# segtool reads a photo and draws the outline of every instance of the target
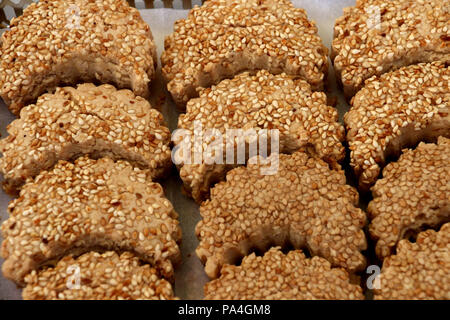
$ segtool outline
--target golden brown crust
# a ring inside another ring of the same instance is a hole
[[[76,83],[98,81],[102,83],[111,83],[120,88],[130,88],[138,96],[149,97],[149,83],[154,76],[156,63],[156,49],[149,26],[142,19],[137,9],[131,8],[125,0],[107,0],[95,1],[73,0],[42,0],[27,7],[21,16],[11,21],[11,30],[2,34],[2,59],[0,65],[0,95],[13,113],[18,115],[21,108],[35,101],[39,95],[60,85],[72,85]]]
[[[265,69],[275,74],[283,72],[302,77],[312,86],[313,90],[322,90],[328,67],[327,50],[318,36],[316,24],[308,19],[304,9],[295,9],[289,0],[210,0],[190,11],[187,19],[176,21],[173,34],[166,38],[164,51],[161,58],[163,75],[168,82],[168,89],[177,104],[183,109],[189,99],[197,96],[196,90],[202,87],[206,88],[226,78],[230,78],[242,71]]]
[[[403,147],[412,146],[421,141],[434,141],[440,136],[450,137],[450,67],[446,67],[445,64],[436,62],[405,67],[393,72],[382,75],[378,78],[374,77],[367,81],[365,86],[352,100],[352,106],[349,112],[344,116],[350,152],[351,166],[359,178],[359,186],[363,189],[367,189],[375,183],[388,157],[399,155]]]
[[[385,259],[379,278],[379,282],[380,288],[375,290],[375,299],[423,299],[428,300],[433,299],[446,300],[450,299],[450,253],[450,222],[441,227],[440,231],[428,230],[419,234],[416,242],[412,243],[407,240],[401,240],[398,245],[396,254]]]
[[[450,221],[450,185],[448,179],[450,175],[450,139],[441,137],[437,144],[426,144],[422,143],[414,150],[409,150],[404,153],[397,162],[390,163],[383,171],[383,178],[378,181],[372,189],[374,200],[369,203],[368,211],[372,219],[369,230],[372,236],[377,239],[376,252],[379,257],[383,258],[392,254],[397,243],[410,232],[420,231],[422,226],[437,226],[444,222]]]
[[[217,184],[211,191],[211,199],[204,202],[200,208],[201,219],[196,228],[196,233],[200,240],[196,252],[202,262],[206,263],[205,270],[210,278],[216,278],[224,264],[234,264],[237,259],[248,254],[252,248],[256,247],[264,251],[270,246],[290,244],[295,248],[308,248],[312,255],[319,255],[329,260],[333,266],[343,267],[351,271],[360,270],[365,267],[365,259],[360,251],[366,249],[366,239],[362,229],[366,220],[364,212],[356,207],[358,200],[358,194],[355,189],[346,184],[346,178],[343,170],[331,170],[326,163],[299,151],[291,155],[279,155],[279,164],[277,172],[271,176],[261,172],[262,164],[252,164],[234,169],[227,174],[227,181]],[[278,155],[272,153],[271,157],[274,161]]]
[[[0,149],[4,156],[0,160],[0,169],[6,179],[4,186],[7,191],[12,193],[22,185],[26,178],[35,176],[42,170],[50,169],[59,160],[71,160],[81,155],[89,155],[93,157],[109,156],[114,159],[124,159],[141,168],[149,169],[153,178],[161,177],[167,168],[171,166],[170,131],[165,126],[163,116],[144,99],[136,96],[129,90],[117,90],[111,85],[96,86],[92,84],[83,84],[75,88],[70,87],[58,88],[54,94],[46,94],[40,97],[35,105],[30,105],[22,109],[20,118],[12,122],[8,127],[9,136],[0,141]]]
[[[438,0],[398,0],[394,1],[378,0],[358,0],[355,7],[344,8],[344,15],[336,20],[334,31],[334,38],[332,48],[332,58],[339,81],[342,83],[346,95],[349,99],[360,89],[364,86],[364,81],[376,75],[395,70],[405,66],[422,62],[428,62],[437,61],[450,62],[450,29],[447,24],[450,19],[450,10],[448,1]]]
[[[346,299],[364,299],[361,286],[350,283],[348,273],[342,268],[331,268],[331,264],[327,260],[320,257],[307,258],[300,250],[291,251],[287,254],[283,254],[278,248],[272,248],[261,257],[257,257],[254,253],[244,258],[240,266],[226,265],[222,267],[221,276],[205,285],[205,299],[214,300],[279,300]]]
[[[3,241],[0,253],[5,260],[2,267],[4,276],[20,284],[28,273],[71,253],[79,254],[95,249],[129,251],[133,252],[141,259],[153,264],[162,274],[170,279],[173,274],[172,262],[177,263],[181,255],[177,244],[181,237],[181,231],[178,225],[177,216],[171,204],[164,196],[163,189],[159,184],[151,182],[148,172],[132,167],[128,162],[122,161],[115,162],[108,158],[94,160],[83,157],[72,163],[61,161],[50,171],[43,171],[33,180],[29,179],[21,191],[20,196],[8,205],[9,218],[2,224]]]
[[[221,133],[224,146],[232,142],[232,138],[227,139],[227,129],[255,130],[255,135],[263,129],[278,130],[279,134],[279,153],[291,153],[306,145],[312,145],[318,156],[333,164],[343,160],[345,156],[345,150],[342,144],[345,135],[343,126],[338,122],[338,114],[336,109],[326,105],[326,94],[312,91],[308,83],[302,80],[293,80],[291,76],[285,74],[273,75],[262,69],[253,76],[248,73],[243,73],[230,80],[224,80],[217,85],[209,89],[201,90],[199,98],[188,101],[186,113],[179,116],[178,128],[188,130],[192,133],[200,129],[195,127],[201,124],[204,133],[213,129]],[[201,164],[189,163],[181,163],[180,175],[186,189],[198,203],[208,197],[210,187],[213,183],[223,180],[227,171],[232,168],[233,164],[206,164],[204,160]],[[194,151],[203,154],[218,140],[204,141],[197,149],[193,133],[191,141]],[[223,147],[223,162],[225,162],[227,148]],[[175,140],[176,146],[185,141],[181,140]],[[247,142],[246,150],[250,149]],[[268,141],[270,147],[270,137]]]
[[[56,266],[40,271],[34,271],[25,278],[26,286],[22,293],[24,300],[135,300],[139,299],[150,300],[169,300],[176,299],[171,284],[165,280],[159,278],[157,270],[147,265],[142,265],[137,257],[127,251],[120,255],[110,251],[105,253],[90,252],[76,258],[67,256],[60,260]]]

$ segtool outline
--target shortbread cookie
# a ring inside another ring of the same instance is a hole
[[[379,78],[374,77],[367,81],[365,87],[353,98],[351,108],[344,118],[347,129],[347,138],[351,152],[351,165],[359,179],[359,186],[363,189],[367,189],[374,184],[389,157],[396,157],[400,154],[403,147],[412,147],[422,140],[433,142],[440,136],[450,137],[450,68],[441,63],[432,63],[409,66],[383,75]]]
[[[154,76],[156,63],[156,49],[149,26],[142,19],[137,9],[133,8],[124,0],[99,0],[95,1],[77,0],[42,0],[37,3],[33,3],[24,10],[23,15],[11,21],[11,29],[3,34],[0,42],[2,54],[0,65],[0,95],[13,113],[19,115],[21,108],[35,101],[43,93],[62,85],[71,85],[82,82],[96,82],[113,84],[119,88],[130,88],[137,96],[149,97],[149,83]]]
[[[176,214],[171,204],[165,197],[161,185],[152,182],[147,172],[133,167],[125,161],[115,162],[108,158],[94,160],[83,157],[72,163],[61,161],[50,171],[43,171],[33,180],[29,179],[22,189],[20,196],[9,204],[8,209],[10,216],[2,225],[3,240],[1,255],[6,259],[2,267],[4,276],[20,284],[28,273],[71,253],[78,254],[97,249],[131,251],[141,259],[154,265],[164,276],[171,278],[173,271],[172,262],[177,262],[180,255],[177,243],[181,236]]]
[[[9,136],[0,141],[0,151],[4,154],[0,161],[0,169],[5,178],[4,188],[9,192],[13,192],[22,185],[26,178],[35,176],[42,170],[50,169],[58,160],[70,160],[85,154],[95,157],[108,156],[114,159],[124,159],[141,168],[150,169],[152,177],[159,177],[171,166],[170,131],[165,127],[162,115],[151,107],[145,99],[135,96],[130,90],[116,90],[112,85],[104,85],[97,87],[92,84],[81,84],[77,89],[70,87],[58,88],[54,94],[46,94],[40,97],[35,105],[30,105],[22,109],[20,118],[12,122],[8,127]]]
[[[272,245],[290,245],[296,248],[307,248],[312,255],[319,255],[330,261],[333,266],[343,267],[351,271],[362,270],[365,265],[365,259],[360,251],[366,249],[366,240],[363,230],[366,220],[365,212],[356,207],[358,200],[358,192],[346,183],[346,178],[343,170],[331,170],[326,163],[299,151],[291,155],[272,154],[270,158],[279,162],[276,174],[266,175],[261,172],[262,164],[252,164],[234,169],[227,174],[227,181],[217,184],[211,191],[211,199],[204,202],[200,208],[201,219],[196,228],[196,233],[200,240],[196,253],[203,263],[206,263],[205,270],[209,277],[216,279],[223,265],[236,263],[238,259],[248,254],[254,248],[264,251]]]
[[[278,248],[272,248],[261,257],[257,257],[254,253],[244,258],[240,266],[226,265],[222,267],[221,277],[206,284],[205,289],[205,298],[216,300],[303,300],[330,299],[334,300],[343,299],[347,300],[364,299],[361,286],[350,283],[348,273],[340,268],[331,268],[331,264],[325,259],[320,257],[307,258],[300,250],[291,251],[287,254],[283,254]]]
[[[77,258],[70,256],[65,257],[57,263],[56,267],[38,271],[33,270],[25,279],[26,286],[22,293],[24,300],[135,300],[139,299],[152,300],[170,300],[175,299],[171,283],[159,277],[157,270],[147,265],[142,265],[137,257],[127,251],[120,255],[110,251],[105,253],[89,252]]]
[[[392,254],[399,240],[419,231],[425,226],[437,226],[444,222],[450,222],[450,139],[440,137],[437,144],[426,144],[422,143],[414,150],[409,150],[404,153],[397,162],[390,163],[383,171],[383,179],[378,180],[372,190],[374,200],[369,203],[368,210],[372,219],[370,227],[370,234],[377,240],[376,253],[382,259]]]
[[[407,240],[401,240],[397,248],[397,254],[389,257],[385,260],[377,283],[379,287],[375,289],[375,299],[395,299],[408,300],[412,299],[431,300],[431,299],[446,300],[450,300],[450,222],[441,227],[440,231],[428,230],[419,234],[416,242],[412,243]]]
[[[349,98],[364,86],[364,81],[372,76],[395,70],[401,67],[422,62],[442,61],[450,63],[450,6],[447,0],[398,0],[394,1],[378,0],[356,0],[356,6],[344,9],[344,15],[336,20],[332,48],[332,58],[338,78],[342,84],[345,95]]]
[[[318,35],[315,23],[309,20],[305,11],[294,7],[289,0],[209,0],[200,7],[195,7],[189,13],[187,19],[177,21],[174,26],[174,32],[166,38],[164,51],[161,58],[163,75],[168,83],[168,88],[175,102],[183,109],[189,99],[198,96],[197,89],[210,87],[226,78],[231,78],[242,71],[265,69],[274,74],[285,73],[301,77],[307,81],[314,90],[323,90],[328,67],[327,51]]]
[[[178,127],[192,132],[191,139],[191,147],[192,151],[191,163],[181,163],[180,174],[185,189],[198,203],[208,197],[211,185],[225,179],[226,172],[233,167],[233,163],[229,164],[226,160],[230,152],[236,155],[239,148],[245,147],[248,152],[252,137],[248,136],[246,141],[231,137],[229,129],[238,129],[247,130],[249,134],[253,131],[262,137],[263,129],[271,130],[276,129],[279,133],[279,142],[274,140],[281,153],[291,153],[306,145],[311,145],[317,154],[328,162],[333,163],[341,161],[345,156],[345,150],[342,144],[345,135],[343,126],[338,122],[338,114],[336,109],[326,105],[327,99],[324,93],[312,92],[309,84],[302,80],[294,80],[286,74],[273,75],[263,69],[253,76],[248,73],[243,73],[230,80],[224,80],[210,89],[205,89],[200,92],[200,97],[187,102],[187,114],[180,115]],[[194,152],[208,156],[207,150],[214,148],[214,144],[221,141],[212,135],[207,139],[206,132],[213,129],[217,131],[222,135],[223,164],[217,162],[208,164],[204,156],[201,163],[195,163]],[[181,151],[187,152],[185,142],[182,136],[173,140]],[[198,134],[199,125],[205,134],[202,144],[196,144],[194,133]],[[270,150],[272,136],[268,131],[267,143]],[[235,147],[227,148],[227,143]]]

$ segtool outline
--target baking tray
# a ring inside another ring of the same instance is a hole
[[[198,241],[195,235],[195,226],[200,219],[199,208],[195,202],[182,194],[181,189],[182,184],[175,167],[169,176],[165,178],[162,182],[167,198],[171,201],[179,215],[180,223],[183,233],[183,239],[181,244],[182,262],[176,267],[175,292],[177,296],[183,299],[203,299],[203,286],[209,280],[203,270],[203,266],[195,254]],[[200,1],[137,1],[133,3],[139,9],[143,18],[150,25],[158,51],[159,58],[163,49],[164,38],[172,32],[174,22],[187,16],[188,11],[180,8],[202,3]],[[297,7],[304,8],[307,12],[309,17],[317,23],[320,35],[326,47],[330,48],[332,39],[334,22],[342,13],[342,8],[354,5],[355,0],[295,0],[291,2]],[[159,63],[156,79],[152,83],[151,87],[152,95],[150,101],[154,106],[162,103],[162,111],[171,131],[175,130],[179,114],[163,82]],[[349,107],[341,92],[337,87],[333,69],[330,62],[327,96],[337,98],[337,108],[341,119]],[[0,299],[21,299],[21,290],[10,281],[0,276]],[[6,135],[6,126],[15,119],[0,99],[0,131],[3,139]],[[6,209],[11,198],[0,190],[0,220],[4,221],[8,217]],[[144,9],[152,6],[156,8],[150,9]],[[174,8],[157,8],[164,6]],[[0,264],[4,261],[0,257]],[[0,2],[0,12],[2,7]],[[363,200],[362,205],[366,205]]]

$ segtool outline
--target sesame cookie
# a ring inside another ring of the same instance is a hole
[[[344,15],[336,20],[332,48],[332,56],[338,80],[342,83],[345,95],[350,98],[363,87],[366,79],[416,63],[437,61],[450,62],[450,8],[448,0],[398,0],[394,1],[378,0],[357,0],[355,7],[344,8]]]
[[[174,32],[165,39],[165,50],[161,57],[163,77],[168,81],[167,87],[176,103],[183,109],[189,99],[198,96],[197,89],[209,87],[226,78],[230,78],[242,71],[265,69],[274,74],[285,73],[302,77],[312,86],[313,90],[323,90],[328,67],[327,51],[318,35],[315,23],[309,20],[305,11],[294,7],[289,0],[209,0],[200,7],[194,7],[189,13],[187,19],[177,21],[174,26]]]
[[[108,158],[94,160],[83,157],[72,163],[61,161],[50,171],[43,171],[33,180],[29,179],[21,191],[20,196],[8,205],[9,218],[2,224],[2,234],[4,239],[0,252],[5,261],[2,267],[4,276],[20,284],[28,273],[71,253],[78,254],[97,249],[128,251],[135,253],[139,258],[154,265],[165,276],[171,279],[173,272],[172,262],[179,261],[180,253],[177,243],[181,237],[181,231],[178,225],[177,216],[171,204],[164,196],[163,189],[159,184],[151,182],[148,172],[132,167],[128,162],[122,161],[115,162]]]
[[[395,247],[400,239],[407,237],[409,233],[419,231],[424,226],[437,226],[443,222],[450,222],[450,185],[449,181],[450,173],[450,139],[440,137],[437,144],[428,144],[422,143],[414,150],[408,150],[401,156],[397,162],[390,163],[383,171],[383,178],[377,181],[372,190],[374,200],[369,203],[368,210],[372,219],[369,230],[372,236],[377,239],[376,252],[381,259],[393,253]]]
[[[82,82],[91,82],[110,83],[119,88],[130,88],[137,96],[149,97],[149,83],[154,76],[156,63],[156,49],[149,26],[142,19],[137,9],[133,8],[124,0],[103,0],[97,1],[75,0],[42,0],[37,3],[33,3],[24,10],[23,15],[11,21],[11,29],[2,34],[1,43],[2,58],[0,62],[0,95],[13,113],[19,115],[21,108],[35,101],[40,95],[61,85],[71,85]]]
[[[367,81],[365,87],[357,93],[353,99],[350,111],[345,115],[344,119],[347,130],[347,140],[349,145],[351,165],[359,179],[359,185],[362,190],[366,190],[375,183],[382,169],[389,157],[398,157],[403,147],[411,147],[424,140],[429,141],[434,141],[440,136],[450,137],[450,68],[441,63],[420,64],[406,67],[378,77],[373,77]]]
[[[331,264],[325,259],[320,257],[307,258],[300,250],[291,251],[285,255],[277,248],[272,248],[261,257],[257,256],[253,253],[244,258],[240,266],[227,265],[223,266],[220,278],[205,284],[205,298],[211,300],[317,300],[330,299],[334,300],[343,299],[347,300],[364,299],[361,286],[350,283],[348,273],[340,268],[331,268]]]
[[[139,299],[148,300],[170,300],[175,299],[171,284],[165,280],[159,278],[157,270],[147,265],[142,265],[137,257],[127,251],[120,255],[110,251],[105,253],[89,252],[77,258],[67,256],[60,260],[56,266],[40,271],[33,270],[25,279],[26,285],[22,293],[24,300],[135,300]]]
[[[106,156],[116,159],[124,159],[141,168],[149,169],[153,177],[160,177],[171,166],[170,133],[161,114],[152,108],[146,100],[135,96],[130,90],[116,90],[112,85],[102,85],[97,87],[92,84],[83,84],[75,88],[70,87],[58,88],[54,94],[46,94],[40,97],[37,102],[22,109],[20,118],[12,122],[8,127],[9,136],[0,141],[0,151],[4,154],[0,161],[0,170],[5,178],[4,189],[13,194],[24,182],[26,178],[35,176],[42,170],[50,169],[59,160],[70,160],[82,155],[89,155],[95,158]]]
[[[227,171],[235,165],[226,162],[227,153],[237,154],[239,138],[234,138],[229,135],[229,129],[253,130],[257,133],[263,129],[278,130],[279,134],[278,148],[280,153],[291,153],[306,145],[312,146],[318,156],[330,163],[340,162],[345,156],[345,150],[342,142],[345,137],[344,127],[338,122],[338,114],[336,109],[326,105],[327,99],[324,93],[312,92],[310,85],[306,81],[295,79],[285,74],[273,75],[262,69],[254,75],[243,73],[230,80],[224,80],[217,85],[200,91],[200,97],[188,101],[186,113],[179,116],[178,128],[188,130],[193,133],[201,126],[204,132],[208,130],[217,130],[223,136],[223,164],[217,163],[207,164],[204,158],[202,163],[182,163],[180,169],[180,176],[184,183],[184,189],[198,202],[208,198],[210,186],[224,179]],[[191,145],[195,152],[204,153],[219,141],[213,136],[209,139],[203,139],[203,143],[196,145],[192,134],[191,139]],[[248,153],[250,137],[243,143]],[[179,145],[185,141],[181,138],[175,139],[175,145]],[[271,137],[269,132],[267,142],[270,148]],[[227,143],[233,146],[228,150]]]
[[[383,265],[379,279],[379,288],[375,290],[374,298],[379,300],[384,299],[395,299],[408,300],[412,299],[429,300],[433,299],[444,300],[450,300],[450,222],[442,226],[438,232],[430,230],[420,233],[415,243],[405,240],[400,241],[397,248],[397,254],[389,257],[385,259]]]
[[[234,169],[227,174],[227,181],[218,183],[211,191],[211,199],[204,202],[199,209],[202,219],[197,225],[196,232],[200,242],[195,252],[205,265],[205,271],[210,278],[217,278],[223,265],[236,263],[238,259],[248,254],[254,247],[265,252],[269,246],[277,246],[290,245],[295,248],[307,248],[312,255],[319,255],[330,261],[333,266],[343,267],[351,271],[362,270],[365,265],[365,259],[360,251],[366,249],[366,240],[363,230],[366,220],[365,212],[356,207],[358,200],[358,192],[346,183],[346,178],[343,170],[331,170],[326,162],[299,151],[291,155],[272,154],[270,158],[279,162],[276,174],[266,175],[261,172],[262,163],[252,164]]]

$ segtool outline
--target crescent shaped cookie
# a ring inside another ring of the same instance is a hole
[[[124,0],[104,0],[96,1],[74,0],[42,0],[27,7],[21,16],[11,21],[10,30],[3,33],[0,43],[2,55],[0,66],[0,95],[13,113],[19,115],[21,108],[35,101],[41,94],[63,85],[72,85],[83,82],[96,82],[113,84],[119,88],[130,88],[137,96],[149,97],[149,83],[154,76],[156,63],[156,49],[149,26],[144,22],[137,9],[133,8]]]
[[[351,284],[348,273],[340,268],[331,268],[331,264],[325,259],[320,257],[307,258],[300,250],[291,251],[285,254],[278,248],[272,248],[261,257],[252,254],[244,258],[240,266],[226,265],[222,267],[221,276],[205,285],[205,299],[210,300],[327,300],[344,300],[364,299],[361,286],[355,284]]]
[[[364,81],[375,75],[379,75],[413,64],[437,61],[450,62],[450,6],[447,0],[425,0],[421,1],[409,0],[397,0],[393,1],[379,0],[357,0],[354,7],[345,8],[343,16],[337,19],[334,28],[334,38],[332,46],[332,57],[338,79],[342,84],[346,96],[350,98],[358,92],[364,85]]]
[[[186,113],[179,116],[178,128],[191,132],[191,148],[196,153],[206,155],[199,164],[195,162],[195,157],[192,157],[190,162],[180,164],[180,176],[184,184],[184,189],[199,203],[208,197],[210,188],[213,184],[224,179],[226,172],[232,168],[237,161],[230,163],[226,161],[231,153],[236,156],[243,145],[249,154],[252,136],[248,136],[245,141],[230,135],[231,130],[241,129],[247,133],[254,132],[261,141],[263,130],[278,130],[278,138],[271,136],[271,132],[267,132],[267,150],[271,147],[272,139],[277,139],[279,152],[284,153],[291,153],[306,145],[311,146],[320,157],[331,163],[341,162],[345,156],[345,150],[342,142],[345,136],[344,128],[338,121],[337,109],[326,105],[327,99],[324,93],[312,92],[309,84],[302,80],[295,80],[285,74],[273,75],[263,69],[254,75],[243,73],[230,80],[224,80],[217,85],[201,91],[199,98],[188,101]],[[219,141],[223,145],[222,151],[218,150],[219,154],[213,157],[221,156],[222,162],[209,163],[207,158]],[[175,145],[181,149],[174,154],[190,152],[194,153],[190,150],[185,150],[185,137],[176,138],[174,133]],[[200,128],[205,132],[203,143],[196,145],[195,135]],[[220,134],[221,138],[214,135],[209,137],[205,134],[214,130]],[[260,153],[262,144],[258,146]]]
[[[28,177],[34,177],[42,170],[50,169],[59,160],[71,160],[82,155],[88,155],[95,158],[108,156],[114,159],[124,159],[141,168],[149,169],[154,178],[161,177],[171,165],[170,130],[165,126],[163,116],[151,107],[145,99],[135,96],[130,90],[117,90],[111,85],[96,86],[92,84],[83,84],[75,88],[70,87],[58,88],[54,94],[46,94],[40,97],[37,102],[22,109],[20,118],[8,125],[9,136],[0,141],[0,151],[4,154],[0,161],[0,170],[5,178],[4,188],[7,192],[14,193]]]
[[[167,87],[176,103],[183,109],[189,99],[198,96],[197,89],[209,87],[226,78],[230,78],[243,71],[265,69],[274,74],[285,73],[301,77],[307,81],[314,90],[323,90],[328,67],[327,51],[318,35],[315,23],[309,20],[305,11],[294,7],[289,0],[209,0],[199,7],[194,7],[189,13],[187,19],[177,21],[174,26],[174,32],[165,39],[165,50],[161,57],[163,77],[168,81]]]
[[[68,254],[79,254],[98,249],[128,251],[132,252],[141,259],[154,265],[162,275],[170,279],[173,275],[172,262],[177,263],[181,255],[177,244],[181,237],[181,231],[178,225],[177,216],[171,204],[165,197],[161,185],[152,182],[147,172],[133,167],[126,161],[115,162],[108,158],[94,160],[82,157],[72,163],[61,161],[50,171],[43,171],[33,180],[29,179],[22,189],[19,197],[11,202],[8,207],[9,217],[1,226],[3,240],[0,253],[5,260],[2,267],[4,276],[22,285],[24,277],[33,270],[49,264]]]
[[[347,129],[347,139],[350,151],[350,164],[359,179],[359,185],[361,189],[366,190],[370,188],[378,178],[382,169],[390,157],[398,157],[403,147],[412,147],[421,141],[436,141],[437,137],[442,136],[450,137],[450,67],[437,62],[429,64],[421,64],[405,67],[387,74],[369,79],[363,89],[359,91],[353,99],[351,109],[344,117],[345,124]]]
[[[450,139],[440,137],[437,144],[428,144],[422,143],[414,150],[409,150],[402,154],[398,161],[390,163],[383,171],[383,178],[377,181],[372,190],[374,199],[368,204],[368,211],[372,220],[369,229],[371,236],[377,240],[376,253],[380,258],[384,258],[392,254],[397,244],[402,238],[406,238],[409,234],[413,235],[424,227],[435,227],[450,220]]]
[[[356,206],[358,202],[358,194],[355,189],[346,184],[346,178],[343,170],[331,170],[326,163],[303,152],[299,151],[291,155],[271,155],[272,160],[278,162],[278,169],[275,174],[266,175],[262,170],[263,163],[252,164],[234,169],[227,174],[227,181],[218,183],[211,191],[211,199],[204,202],[199,209],[202,219],[197,225],[196,232],[200,242],[195,252],[205,265],[205,271],[210,278],[218,277],[221,267],[226,264],[233,264],[240,258],[247,255],[255,247],[263,251],[274,245],[280,246],[289,245],[295,248],[307,248],[312,255],[319,255],[330,261],[332,265],[342,267],[352,272],[363,269],[365,265],[365,257],[359,252],[366,249],[366,240],[363,230],[366,220],[366,214]]]
[[[137,257],[129,252],[119,254],[110,251],[105,253],[89,252],[79,257],[66,256],[58,262],[56,266],[40,271],[33,270],[25,279],[26,285],[22,293],[24,300],[171,300],[175,299],[171,283],[159,277],[157,270],[147,265],[142,265]]]
[[[397,248],[397,254],[389,257],[385,259],[378,281],[379,287],[375,289],[375,293],[374,298],[378,300],[410,300],[414,299],[427,300],[450,300],[450,267],[450,222],[441,227],[439,231],[430,230],[420,233],[415,243],[405,240],[401,240]]]

